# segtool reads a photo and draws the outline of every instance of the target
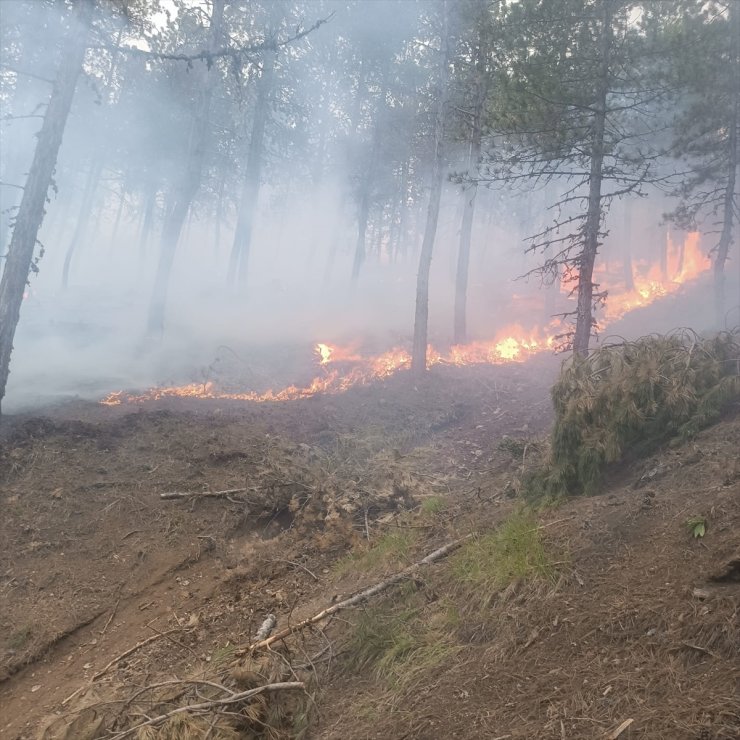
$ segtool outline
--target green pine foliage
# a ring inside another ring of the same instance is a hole
[[[556,417],[551,439],[550,459],[544,469],[532,474],[525,488],[531,497],[596,493],[609,465],[624,459],[628,455],[644,455],[666,440],[677,435],[689,436],[716,420],[731,403],[740,399],[740,332],[735,330],[705,338],[688,331],[679,331],[663,336],[650,336],[634,341],[598,349],[585,358],[575,357],[567,362],[552,392]]]

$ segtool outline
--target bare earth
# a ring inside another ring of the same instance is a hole
[[[504,434],[533,446],[551,422],[548,389],[558,364],[544,361],[520,366],[457,369],[441,368],[416,387],[403,374],[379,385],[297,402],[261,405],[194,400],[158,402],[114,408],[79,402],[3,420],[0,463],[0,738],[58,737],[77,708],[159,680],[209,671],[228,646],[248,644],[268,612],[284,625],[310,615],[459,535],[488,531],[518,506],[512,484],[520,464],[500,445]],[[740,415],[733,413],[692,441],[617,470],[603,495],[541,511],[543,537],[557,574],[553,581],[515,583],[491,597],[486,613],[464,614],[452,655],[410,682],[391,686],[370,669],[349,670],[342,655],[353,614],[306,638],[306,654],[315,654],[325,638],[333,645],[330,658],[312,667],[315,705],[308,738],[604,738],[630,719],[618,738],[740,738],[740,583],[727,564],[740,554]],[[402,561],[359,572],[338,565],[350,551],[365,548],[431,496],[447,501],[443,514],[425,519]],[[455,595],[455,584],[445,563],[438,564],[409,598],[432,625]],[[161,500],[160,493],[244,489],[227,497]],[[684,522],[697,514],[708,518],[707,535],[694,540]],[[401,596],[391,591],[372,605],[392,614],[399,609]],[[104,671],[109,662],[148,638],[148,642]]]

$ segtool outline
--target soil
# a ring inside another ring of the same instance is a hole
[[[0,434],[0,738],[109,737],[68,728],[79,707],[112,701],[154,682],[212,672],[236,647],[250,643],[268,612],[283,626],[305,618],[458,536],[488,531],[518,506],[516,480],[527,457],[534,454],[550,423],[549,389],[559,363],[542,359],[525,365],[436,369],[420,384],[401,373],[385,382],[294,402],[256,404],[173,398],[115,407],[79,401],[4,419]],[[740,738],[738,583],[728,563],[740,555],[740,414],[734,413],[691,441],[615,471],[603,495],[541,511],[542,533],[557,576],[548,582],[515,582],[492,599],[489,613],[468,614],[457,632],[455,656],[394,690],[368,668],[348,669],[342,647],[351,628],[351,614],[301,638],[291,657],[309,656],[314,703],[307,738],[606,738],[629,719],[619,738]],[[415,539],[399,562],[382,562],[368,570],[353,570],[347,553],[365,551],[395,527],[414,528]],[[414,595],[432,622],[456,592],[446,564],[432,566]],[[400,594],[390,591],[373,605],[391,614],[403,606]],[[163,501],[159,494],[230,491],[234,494]],[[444,513],[419,519],[424,500],[445,499]],[[707,520],[706,536],[694,539],[684,523],[697,515]]]

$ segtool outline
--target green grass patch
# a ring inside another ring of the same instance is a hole
[[[340,560],[335,566],[335,571],[339,577],[354,572],[369,572],[392,564],[407,563],[410,552],[416,541],[416,536],[413,530],[396,529],[386,533],[374,541],[369,548],[354,552]]]
[[[420,507],[420,513],[427,515],[434,515],[442,512],[446,510],[448,506],[448,502],[444,497],[438,496],[430,496],[422,500]]]
[[[385,613],[380,607],[363,612],[355,624],[352,636],[345,650],[347,657],[347,668],[355,672],[371,671],[375,678],[386,683],[391,689],[402,689],[412,685],[420,675],[447,661],[460,648],[452,644],[441,632],[428,629],[417,609],[409,608],[394,614]]]
[[[7,647],[12,650],[18,650],[24,647],[29,641],[32,635],[32,630],[30,626],[25,626],[11,633],[7,641]]]
[[[450,567],[455,580],[464,585],[467,595],[473,593],[480,597],[481,606],[486,607],[495,593],[517,579],[553,578],[553,567],[544,547],[536,519],[529,510],[522,510],[508,518],[501,526],[494,531],[471,540],[452,556]]]

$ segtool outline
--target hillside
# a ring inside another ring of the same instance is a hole
[[[735,738],[740,736],[738,586],[740,511],[740,416],[737,409],[687,443],[666,446],[651,457],[612,471],[602,494],[534,511],[524,510],[517,494],[520,473],[538,453],[550,420],[548,391],[558,364],[545,361],[517,367],[440,368],[414,388],[403,375],[339,396],[263,405],[177,400],[114,409],[81,403],[49,409],[46,417],[17,417],[4,422],[1,465],[3,506],[0,619],[2,738],[58,738],[135,737],[127,728],[188,703],[217,701],[220,694],[275,682],[305,685],[173,717],[146,737],[477,738]],[[269,613],[276,615],[278,633],[462,538],[459,547],[384,592],[252,655],[243,654]],[[704,537],[694,537],[686,522],[700,517],[707,522]],[[162,493],[230,492],[166,500]]]

